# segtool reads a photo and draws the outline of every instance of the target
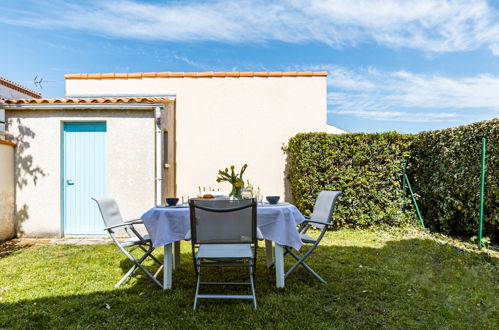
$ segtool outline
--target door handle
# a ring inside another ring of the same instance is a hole
[[[70,185],[74,185],[74,181],[72,180],[66,180],[67,185],[69,186]]]

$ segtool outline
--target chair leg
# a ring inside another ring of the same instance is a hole
[[[123,249],[124,254],[131,260],[134,264],[130,269],[115,286],[115,288],[119,287],[133,272],[137,267],[137,264],[139,264],[144,261],[147,257],[147,250],[146,252],[138,261],[133,258],[129,252]]]
[[[312,274],[320,281],[325,284],[328,283],[320,276],[311,268],[304,262],[302,262],[302,265]]]
[[[152,252],[155,249],[151,246],[143,256],[138,260],[137,260],[131,256],[131,254],[123,248],[119,247],[125,255],[134,263],[134,265],[116,285],[115,288],[119,286],[132,274],[134,270],[138,267],[155,283],[162,288],[163,288],[162,284],[141,264]]]
[[[300,258],[295,254],[291,251],[288,250],[290,249],[286,249],[286,251],[294,257],[297,261],[296,263],[292,265],[290,269],[286,272],[285,277],[286,278],[299,266],[300,262]]]
[[[155,257],[151,254],[149,256],[157,263],[160,265],[162,265],[162,263]],[[138,247],[143,250],[143,251],[147,253],[148,250],[146,249],[141,245],[138,246]],[[151,251],[151,253],[154,249],[154,248]],[[130,253],[132,251],[131,249]]]
[[[328,283],[314,271],[311,267],[307,265],[304,261],[313,250],[314,248],[309,249],[301,258],[288,248],[286,248],[286,251],[294,257],[297,261],[288,271],[285,275],[285,279],[286,278],[300,265],[303,265],[306,269],[320,281],[325,284],[326,283]]]
[[[271,264],[266,267],[269,269],[271,269],[275,267],[275,263],[273,260]],[[288,251],[286,250],[284,250],[283,257],[285,257],[288,253]]]
[[[115,286],[114,288],[118,288],[133,272],[133,271],[138,267],[134,264],[130,269]]]
[[[163,270],[164,266],[162,264],[155,273],[154,276],[156,279],[157,277],[162,270]]]
[[[193,309],[196,310],[197,306],[198,297],[200,284],[201,281],[200,266],[197,273],[197,279],[195,295],[194,304]]]
[[[161,266],[162,266],[162,264],[156,257],[151,254],[150,257],[157,263]]]
[[[255,290],[255,284],[254,282],[255,278],[252,266],[249,267],[249,272],[251,287],[253,299],[253,303],[254,309],[257,309],[256,295]]]
[[[199,299],[247,299],[252,300],[254,309],[257,309],[256,289],[255,278],[255,271],[254,264],[250,263],[246,264],[248,268],[250,280],[249,282],[201,282],[201,266],[198,260],[196,260],[194,266],[196,270],[196,285],[194,301],[193,306],[193,310],[197,310],[198,304]],[[232,295],[210,294],[200,294],[200,285],[250,285],[252,294],[250,295]]]
[[[137,265],[149,278],[161,288],[163,288],[163,285],[158,281],[156,277],[149,272],[141,263],[151,254],[154,249],[152,247],[138,262],[137,260]]]
[[[255,272],[256,274],[256,263],[253,263],[251,267],[255,267],[250,269],[252,269],[252,270],[251,274],[253,279],[253,285],[256,291],[256,282],[255,280],[256,276]]]

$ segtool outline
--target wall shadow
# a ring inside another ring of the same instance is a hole
[[[0,327],[16,327],[23,328],[37,326],[47,327],[118,328],[160,328],[253,327],[308,328],[314,325],[343,328],[406,327],[422,327],[465,328],[479,324],[484,328],[493,327],[498,299],[490,287],[494,282],[494,271],[499,265],[498,258],[488,258],[482,254],[461,250],[456,247],[416,238],[389,242],[379,248],[352,246],[322,246],[309,258],[309,265],[327,280],[328,284],[321,284],[301,267],[287,279],[285,289],[276,289],[274,270],[266,268],[263,247],[259,251],[256,286],[259,309],[253,312],[250,302],[216,301],[202,301],[198,312],[191,311],[195,287],[195,278],[190,253],[182,253],[182,266],[173,275],[173,291],[162,291],[138,270],[120,289],[112,289],[118,278],[107,287],[97,289],[92,293],[72,294],[50,297],[50,292],[46,292],[47,297],[20,300],[16,302],[0,303]],[[246,279],[246,272],[236,269],[214,270],[204,278],[208,281],[222,279],[226,281]],[[124,257],[116,261],[116,267],[121,267],[124,274],[132,264]],[[82,267],[96,267],[100,262],[89,260]],[[286,257],[286,269],[292,265],[292,259]],[[161,249],[157,249],[157,256],[162,259]],[[46,277],[47,283],[58,279]]]
[[[43,177],[47,174],[38,166],[34,165],[33,156],[28,153],[28,151],[31,145],[30,140],[35,139],[36,135],[32,129],[22,124],[20,119],[16,119],[17,127],[19,132],[14,141],[16,144],[16,150],[15,159],[16,167],[15,171],[16,179],[16,185],[18,189],[22,190],[23,187],[27,186],[30,181],[36,186],[40,177]]]
[[[18,192],[23,190],[27,185],[31,183],[35,186],[37,185],[39,179],[47,175],[41,167],[35,164],[33,157],[29,152],[31,145],[31,141],[36,138],[35,132],[29,127],[22,124],[21,120],[18,117],[15,122],[18,132],[17,136],[15,136],[14,141],[16,143],[15,158],[15,169],[16,191],[16,197]],[[15,223],[17,236],[23,235],[22,224],[29,219],[29,208],[28,204],[18,205],[16,199]],[[11,123],[9,126],[13,126]]]

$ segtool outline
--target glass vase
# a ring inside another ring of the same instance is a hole
[[[237,187],[233,185],[232,188],[231,192],[230,192],[229,196],[231,199],[242,200],[242,187]]]

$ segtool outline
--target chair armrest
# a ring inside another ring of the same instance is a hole
[[[143,242],[146,243],[147,241],[148,240],[144,239],[142,235],[135,229],[133,225],[130,225],[129,227],[132,232]]]
[[[142,219],[132,219],[134,220],[129,220],[123,221],[127,224],[143,224],[143,223]]]
[[[132,224],[128,223],[123,223],[121,224],[114,225],[112,226],[106,227],[102,230],[110,230],[116,228],[127,226],[129,226]]]
[[[325,222],[324,221],[320,221],[308,219],[307,219],[303,222],[314,224],[314,223],[317,224],[328,226],[335,226],[331,223]]]

